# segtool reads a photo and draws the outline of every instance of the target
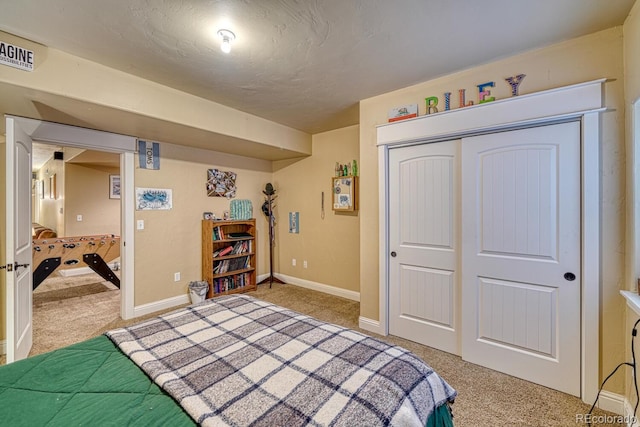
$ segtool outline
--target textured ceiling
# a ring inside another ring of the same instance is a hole
[[[358,123],[357,101],[521,52],[622,24],[635,0],[303,0],[0,0],[0,30],[253,114],[310,133],[315,133]],[[230,54],[221,53],[215,32],[221,28],[231,29],[237,36]]]

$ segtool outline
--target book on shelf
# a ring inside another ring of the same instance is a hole
[[[236,255],[246,253],[250,253],[252,249],[252,245],[251,241],[243,241],[245,240],[237,242],[233,245],[226,246],[217,250],[213,252],[213,257],[216,258],[228,255]]]
[[[247,256],[243,257],[222,260],[217,262],[216,263],[213,270],[213,274],[222,274],[231,271],[240,270],[245,269],[250,267],[250,258]]]
[[[213,287],[214,293],[221,293],[232,290],[245,287],[247,286],[251,286],[251,273],[242,273],[240,274],[234,275],[216,279],[213,280]]]
[[[250,238],[254,237],[249,233],[245,232],[230,232],[232,233],[228,233],[228,237],[231,238]]]
[[[239,254],[246,253],[250,251],[250,241],[243,240],[243,241],[236,242],[231,253],[232,254]]]
[[[233,251],[234,247],[231,245],[230,245],[223,248],[218,251],[214,252],[213,256],[216,257],[221,257],[229,254]],[[217,254],[215,253],[218,252]]]
[[[225,235],[222,227],[218,226],[217,226],[213,228],[212,232],[213,240],[223,240],[225,239]]]

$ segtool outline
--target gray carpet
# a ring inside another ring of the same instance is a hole
[[[459,357],[399,338],[391,336],[386,337],[376,336],[386,341],[409,349],[428,363],[460,393],[453,407],[455,426],[574,426],[587,424],[577,421],[577,415],[588,413],[589,407],[577,398],[466,362]],[[120,318],[120,291],[108,282],[104,282],[99,276],[93,274],[71,279],[58,277],[44,282],[34,294],[34,343],[31,355],[39,354],[98,335],[107,330],[135,323],[144,318],[139,318],[125,321]],[[317,318],[321,320],[345,326],[372,335],[358,327],[359,303],[345,299],[291,285],[274,284],[271,290],[266,283],[251,295]],[[605,423],[592,425],[623,426],[604,418]],[[595,415],[612,415],[596,409]]]

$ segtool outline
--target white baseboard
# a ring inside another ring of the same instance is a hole
[[[279,274],[274,275],[287,283],[341,297],[356,301],[360,300],[360,294],[357,292],[346,290],[332,286],[293,277]],[[138,317],[190,303],[190,296],[186,294],[134,307],[134,317]],[[258,275],[256,279],[258,283],[269,276],[268,274]]]
[[[168,309],[190,303],[191,302],[190,298],[188,294],[185,294],[174,297],[134,307],[134,317],[137,317],[149,314],[152,314],[159,311]]]
[[[294,277],[281,274],[275,274],[276,277],[290,284],[317,291],[341,297],[355,301],[360,301],[360,293],[358,292],[347,290],[333,286]]]
[[[633,416],[634,407],[628,399],[624,399],[624,416],[627,427],[640,427],[640,423],[638,423],[638,419]]]
[[[65,277],[68,277],[88,274],[95,272],[91,268],[87,267],[80,267],[76,268],[58,270],[59,274]],[[116,268],[119,268],[119,260],[115,260],[108,263],[107,264],[112,270],[116,270]]]
[[[379,321],[370,319],[360,316],[359,319],[359,326],[361,329],[381,335],[384,335],[384,331],[382,329]]]
[[[78,267],[78,268],[59,270],[58,272],[61,276],[68,277],[82,275],[92,273],[92,270],[88,267]]]
[[[597,407],[603,410],[611,412],[620,415],[625,415],[625,400],[624,396],[619,394],[603,390],[600,394],[598,401]]]
[[[633,405],[622,395],[604,390],[599,395],[597,406],[600,409],[613,413],[614,415],[609,414],[605,415],[595,415],[590,419],[591,425],[619,424],[623,424],[629,427],[640,427],[637,420],[633,415]],[[581,420],[579,417],[585,417],[587,414],[576,414],[576,423],[587,420],[585,418]]]

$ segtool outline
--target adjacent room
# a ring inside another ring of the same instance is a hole
[[[30,355],[38,354],[77,342],[79,338],[90,338],[105,325],[120,319],[119,267],[120,263],[120,229],[119,156],[113,153],[76,149],[54,144],[34,143],[32,161],[32,188],[33,256],[33,345]],[[107,275],[92,270],[83,258],[83,254],[96,254],[110,267]],[[60,259],[59,263],[53,264],[56,258]]]
[[[447,426],[638,425],[637,330],[640,319],[640,144],[640,1],[565,0],[550,2],[406,0],[402,2],[282,0],[150,3],[140,0],[105,5],[95,0],[2,1],[0,24],[0,160],[5,167],[0,180],[0,417],[14,425],[72,425],[112,419],[119,425],[414,425]],[[23,402],[36,400],[42,411],[26,411]]]

